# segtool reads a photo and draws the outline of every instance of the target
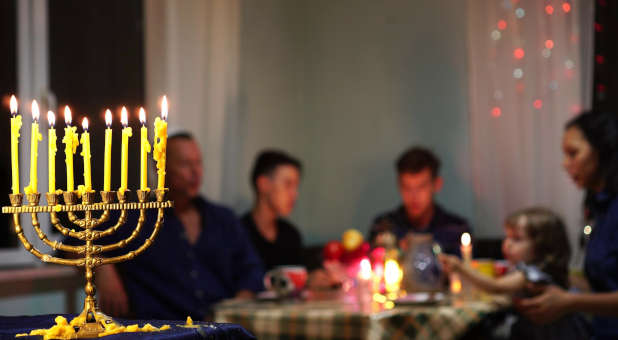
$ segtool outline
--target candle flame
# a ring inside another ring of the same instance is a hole
[[[10,102],[10,111],[12,115],[15,115],[17,113],[18,105],[16,97],[13,95],[11,95]]]
[[[71,125],[72,121],[72,116],[71,111],[68,105],[66,107],[65,105],[64,114],[65,122],[67,125]]]
[[[161,116],[163,120],[167,121],[168,113],[168,105],[166,96],[164,95],[162,100],[161,109]]]
[[[361,260],[360,265],[359,278],[362,279],[367,280],[371,279],[372,273],[371,265],[368,259],[365,258]]]
[[[466,232],[461,235],[461,244],[464,246],[469,246],[471,243],[471,237],[469,233]]]
[[[86,117],[85,117],[82,122],[82,126],[85,131],[87,131],[89,126],[88,118]]]
[[[390,259],[385,262],[384,277],[384,281],[387,286],[394,285],[398,284],[401,281],[403,274],[398,264],[395,260]]]
[[[106,126],[109,128],[111,126],[112,122],[112,114],[110,110],[108,108],[105,112],[105,118]]]
[[[36,123],[39,119],[40,115],[38,104],[35,99],[34,101],[33,99],[31,108],[33,119]]]
[[[50,127],[53,127],[55,124],[55,115],[53,111],[49,110],[47,113],[47,117],[48,121]]]
[[[139,119],[143,126],[146,122],[146,115],[145,111],[143,107],[140,107],[139,112]]]
[[[128,113],[126,107],[123,106],[121,110],[121,122],[124,127],[126,127],[128,124]]]
[[[451,277],[450,287],[450,291],[455,294],[460,293],[462,289],[462,284],[461,280],[457,277],[453,277],[452,279]]]

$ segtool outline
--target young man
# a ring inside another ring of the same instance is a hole
[[[296,227],[284,219],[292,212],[297,199],[302,167],[300,161],[281,151],[267,150],[260,153],[256,158],[251,175],[251,184],[255,194],[255,200],[253,208],[242,217],[242,221],[246,228],[252,242],[265,265],[265,269],[269,270],[280,265],[302,265],[302,238]]]
[[[392,232],[400,241],[409,233],[433,233],[434,240],[439,243],[444,251],[451,254],[459,254],[460,240],[461,233],[471,231],[465,219],[448,212],[434,201],[434,195],[442,189],[443,181],[439,174],[440,162],[432,152],[424,148],[418,147],[413,147],[404,152],[396,162],[396,168],[398,176],[398,187],[403,204],[394,210],[381,214],[375,219],[370,231],[370,239],[373,244],[379,234],[385,232]]]

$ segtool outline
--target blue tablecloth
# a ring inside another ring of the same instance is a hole
[[[138,324],[141,328],[144,324],[149,323],[156,327],[160,327],[166,324],[170,325],[172,329],[160,332],[144,332],[117,334],[106,336],[104,340],[129,339],[146,339],[167,340],[171,339],[176,340],[211,339],[217,340],[238,339],[255,339],[255,337],[239,325],[232,324],[218,323],[195,322],[196,325],[200,325],[200,328],[184,328],[176,326],[184,324],[184,321],[147,320],[132,320],[114,319],[123,325]],[[0,316],[0,340],[10,339],[15,340],[15,335],[21,333],[28,333],[33,329],[49,328],[55,324],[54,320],[57,315],[42,315],[40,316],[29,316],[7,317]],[[29,336],[27,337],[21,337],[16,339],[41,339],[41,336]],[[69,321],[76,315],[64,315]]]

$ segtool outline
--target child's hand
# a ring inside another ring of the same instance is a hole
[[[455,256],[445,254],[441,254],[437,256],[439,260],[440,261],[445,272],[448,274],[459,271],[461,264],[461,262],[459,258]]]

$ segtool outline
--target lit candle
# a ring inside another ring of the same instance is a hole
[[[396,261],[392,259],[390,259],[385,262],[384,277],[385,289],[387,293],[395,293],[399,291],[400,285],[403,275],[402,271]]]
[[[129,139],[132,135],[132,131],[131,127],[128,127],[128,114],[126,109],[123,105],[121,112],[121,122],[123,126],[122,135],[121,163],[121,185],[119,191],[122,192],[127,191],[128,160],[128,147]]]
[[[10,99],[11,127],[11,145],[12,167],[12,194],[20,194],[19,181],[19,165],[18,146],[20,134],[20,130],[22,125],[22,117],[17,113],[18,107],[17,100],[13,94]]]
[[[111,127],[112,121],[112,116],[111,112],[108,108],[105,112],[105,121],[107,127],[105,131],[105,140],[104,163],[104,191],[110,191],[111,185],[111,157],[112,135],[112,131]]]
[[[89,123],[87,118],[83,118],[82,125],[84,131],[81,135],[80,143],[82,144],[82,150],[81,155],[83,156],[84,170],[84,181],[85,191],[92,191],[91,174],[91,160],[90,141],[90,137],[88,131]]]
[[[74,191],[73,161],[73,155],[76,151],[79,142],[76,131],[76,127],[71,126],[72,118],[71,109],[67,106],[65,106],[64,113],[65,121],[66,125],[65,130],[65,134],[62,141],[65,145],[65,157],[67,180],[67,191],[69,192]]]
[[[145,110],[142,108],[140,108],[139,113],[139,118],[142,125],[141,130],[141,144],[140,175],[140,190],[146,191],[150,190],[147,183],[147,155],[151,150],[151,146],[148,140],[148,134],[146,126],[146,119]]]
[[[49,193],[55,193],[55,157],[57,149],[57,141],[56,132],[54,127],[55,123],[55,116],[52,111],[48,111],[47,116],[48,121],[49,125],[48,136],[48,189]]]
[[[465,264],[470,265],[472,258],[472,250],[471,237],[469,233],[466,232],[461,235],[461,247],[460,249],[463,260]]]
[[[38,123],[40,114],[38,105],[36,101],[37,100],[33,100],[31,110],[33,118],[33,121],[31,129],[31,140],[30,175],[30,182],[28,186],[24,188],[26,194],[38,193],[38,177],[37,173],[38,153],[38,142],[42,140],[42,136],[39,131],[39,125]]]
[[[168,108],[166,96],[163,96],[161,108],[161,118],[157,117],[155,120],[155,135],[153,157],[157,162],[158,184],[158,189],[164,189],[165,185],[165,178],[167,138],[167,124]]]
[[[361,308],[365,309],[372,300],[373,296],[373,274],[370,261],[366,257],[360,261],[360,266],[359,271],[357,275],[357,288],[358,302]]]

